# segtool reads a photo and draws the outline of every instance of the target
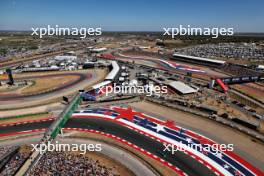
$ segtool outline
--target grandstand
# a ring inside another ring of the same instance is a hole
[[[56,71],[60,70],[60,68],[56,66],[52,67],[47,67],[33,68],[24,68],[23,67],[22,72],[34,72],[49,71]]]
[[[106,176],[117,175],[116,170],[115,168],[111,168],[104,165],[97,160],[94,159],[85,155],[79,154],[77,155],[73,153],[67,152],[46,152],[40,160],[38,165],[37,166],[29,175],[39,176],[46,175],[87,175]]]
[[[91,87],[93,88],[87,92],[86,93],[96,96],[95,95],[101,94],[99,92],[100,88],[108,86],[111,86],[113,82],[117,81],[118,79],[118,75],[120,72],[120,68],[117,62],[116,61],[112,61],[110,66],[111,68],[111,70],[105,78],[104,81],[97,84]]]
[[[108,49],[106,48],[93,48],[89,50],[93,53],[97,53],[104,52]]]
[[[106,76],[105,81],[108,81],[106,80],[111,81],[115,81],[120,71],[120,68],[117,62],[116,61],[112,61],[111,64],[112,69],[108,75]]]
[[[263,75],[263,74],[260,70],[256,70],[252,69],[249,67],[245,65],[236,64],[230,63],[223,65],[221,68],[222,71],[235,75],[240,76],[252,76]]]
[[[111,83],[111,81],[105,81],[101,82],[91,87],[94,89],[98,89],[104,86],[110,85]]]
[[[227,62],[220,60],[210,59],[206,58],[191,56],[184,55],[176,53],[173,54],[173,59],[175,60],[179,60],[181,61],[193,63],[201,65],[214,66],[221,66],[225,64]]]

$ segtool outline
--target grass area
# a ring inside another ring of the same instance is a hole
[[[249,89],[250,88],[243,86],[242,88],[241,85],[234,85],[231,87],[238,91],[248,96],[261,102],[264,102],[264,98],[263,96],[258,94],[258,92],[253,91],[255,90]]]
[[[41,43],[43,45],[54,44],[59,42],[63,42],[66,40],[62,38],[55,37],[49,36],[51,37],[45,37],[41,39],[37,37],[33,36],[31,36],[29,32],[19,33],[14,32],[12,33],[4,33],[0,32],[0,38],[3,40],[0,40],[0,47],[5,47],[10,49],[11,48],[21,50],[22,48],[31,49],[37,49],[39,44]]]
[[[71,81],[74,81],[78,79],[80,77],[76,76],[72,76],[72,75],[70,76],[59,76],[48,78],[42,78],[34,80],[35,84],[32,85],[23,89],[22,89],[21,93],[25,95],[32,94],[34,94],[48,91],[58,87]]]
[[[212,98],[208,97],[210,98],[207,98],[205,102],[203,102],[203,105],[206,106],[210,106],[216,109],[218,109],[218,115],[220,115],[224,113],[228,113],[230,115],[234,117],[239,117],[243,119],[248,119],[247,115],[243,113],[240,111],[239,111],[231,106],[230,106],[226,104],[221,101],[217,101]]]
[[[0,121],[8,119],[21,118],[31,116],[37,116],[45,114],[50,114],[47,112],[41,112],[41,113],[27,114],[20,115],[14,116],[4,117],[6,118],[0,118]]]
[[[120,44],[116,43],[106,43],[108,44],[103,43],[101,44],[99,44],[95,47],[101,48],[99,47],[112,48],[116,48],[120,47]]]
[[[12,123],[16,123],[28,121],[33,120],[39,120],[49,118],[51,117],[51,114],[47,112],[41,112],[43,113],[29,114],[21,115],[8,117],[0,118],[0,125]]]
[[[57,75],[57,76],[60,76],[60,74],[64,74],[64,73],[79,73],[82,72],[82,71],[67,71],[65,70],[65,71],[60,71],[60,70],[59,71],[50,71],[50,72],[49,71],[42,71],[42,72],[23,72],[23,73],[19,73],[19,74],[13,74],[13,77],[16,79],[16,78],[26,78],[26,77],[32,77],[33,76],[37,77],[37,76],[44,76],[44,75],[47,76],[47,75]],[[88,71],[86,70],[86,72]],[[85,73],[85,71],[83,71]]]
[[[190,45],[192,44],[187,43],[182,40],[178,39],[174,39],[176,40],[164,40],[164,44],[166,47],[171,49],[176,48],[180,48],[185,47]]]

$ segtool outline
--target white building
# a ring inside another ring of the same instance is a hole
[[[193,88],[186,84],[180,81],[171,81],[173,82],[169,82],[168,85],[177,92],[181,94],[188,94],[195,93],[199,90]]]
[[[66,61],[71,60],[76,60],[77,58],[77,56],[67,56],[61,55],[63,56],[55,56],[54,60],[55,59],[57,61],[65,61],[68,60]]]

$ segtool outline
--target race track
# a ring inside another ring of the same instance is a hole
[[[95,108],[78,111],[74,113],[72,118],[67,122],[64,128],[65,130],[70,129],[78,131],[78,130],[89,130],[98,131],[104,134],[113,135],[134,145],[145,151],[178,168],[180,171],[189,175],[233,175],[237,174],[246,175],[258,175],[262,172],[232,152],[218,151],[216,156],[211,149],[204,154],[204,149],[199,150],[199,148],[187,147],[185,151],[177,151],[173,154],[172,152],[164,151],[164,143],[172,143],[173,145],[177,145],[181,142],[186,145],[193,143],[204,145],[205,144],[213,145],[215,142],[209,139],[191,131],[174,125],[169,122],[163,122],[150,116],[134,111],[129,108],[112,107],[110,108]],[[39,129],[47,129],[52,122],[52,120],[40,122],[13,124],[9,126],[0,126],[0,137],[3,137],[9,134],[31,130],[35,131]]]
[[[100,119],[76,118],[74,118],[69,120],[65,126],[65,128],[78,128],[99,130],[108,133],[115,135],[132,143],[150,152],[171,163],[176,166],[189,175],[202,175],[200,176],[209,175],[215,175],[208,168],[182,152],[177,152],[173,155],[169,152],[163,153],[166,155],[162,155],[161,152],[164,148],[162,144],[150,138],[136,132],[128,128],[118,125],[118,124]],[[0,127],[0,137],[2,133],[3,134],[31,130],[40,129],[49,127],[53,121],[48,121],[44,122],[40,122],[24,124],[13,126]]]

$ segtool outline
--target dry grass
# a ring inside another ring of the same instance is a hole
[[[36,79],[34,82],[36,83],[32,85],[23,89],[21,92],[21,93],[25,95],[30,94],[32,94],[44,92],[51,90],[60,86],[67,83],[67,82],[77,80],[78,78],[78,76],[60,76],[56,77],[48,78],[44,78]]]
[[[255,92],[252,88],[244,87],[246,86],[236,85],[232,85],[234,86],[230,86],[232,87],[236,90],[237,90],[245,94],[246,95],[248,95],[253,98],[262,102],[264,102],[264,96],[261,96],[264,95],[264,93],[261,94],[263,95],[261,95],[257,92]]]
[[[0,125],[2,125],[12,123],[16,123],[28,121],[35,120],[39,120],[53,117],[50,115],[52,114],[42,114],[40,115],[30,115],[25,117],[17,118],[10,118],[6,119],[2,118],[0,121]]]
[[[97,76],[96,78],[90,80],[88,79],[84,81],[81,82],[83,83],[78,83],[78,85],[74,85],[74,87],[70,89],[68,89],[61,91],[57,94],[52,96],[43,97],[43,98],[30,101],[25,101],[23,104],[21,103],[12,104],[12,106],[4,105],[3,104],[2,108],[0,104],[0,110],[5,110],[5,111],[13,109],[28,108],[34,107],[42,105],[47,105],[53,103],[58,102],[62,100],[62,96],[69,96],[75,94],[79,89],[83,89],[83,88],[88,90],[91,86],[100,82],[104,79],[107,73],[106,69],[100,69],[96,70],[92,69],[94,70],[87,70],[77,71],[75,72],[82,73],[93,73],[95,70],[95,72]],[[1,115],[3,116],[0,111],[0,117]],[[63,73],[65,72],[61,72],[59,73]]]
[[[117,43],[110,43],[108,44],[98,44],[97,46],[98,48],[102,47],[109,48],[117,48],[121,46]]]

